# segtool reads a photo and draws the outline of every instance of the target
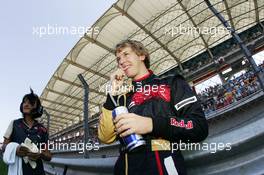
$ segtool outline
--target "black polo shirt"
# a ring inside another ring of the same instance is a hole
[[[23,118],[19,118],[21,119],[14,120],[13,124],[13,128],[12,133],[10,138],[11,142],[15,142],[19,144],[23,143],[26,138],[28,137],[31,141],[37,145],[39,149],[42,142],[47,144],[48,140],[48,136],[47,129],[41,124],[36,121],[35,122],[31,128],[27,125]],[[24,161],[22,161],[23,174],[26,175],[45,175],[44,169],[43,167],[43,163],[41,159],[39,159],[36,161],[37,165],[35,169],[32,169],[28,162],[26,165]]]

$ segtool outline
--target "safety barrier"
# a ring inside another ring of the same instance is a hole
[[[212,149],[194,150],[183,151],[187,168],[190,175],[209,174],[221,174],[225,175],[232,174],[264,174],[264,124],[264,101],[263,92],[261,91],[246,100],[235,107],[227,109],[223,112],[208,119],[209,125],[209,137],[205,141],[201,143],[202,147],[206,145]],[[51,162],[45,162],[45,171],[49,174],[73,175],[92,174],[90,175],[100,174],[104,175],[108,174],[112,174],[113,167],[118,155],[118,144],[114,144],[112,145],[104,145],[100,147],[99,151],[93,151],[89,152],[90,158],[86,159],[76,156],[76,153],[67,156],[68,158],[63,157],[63,152],[56,152]],[[221,142],[221,149],[215,149],[216,145],[218,147]],[[231,147],[231,149],[226,149]],[[69,157],[74,156],[74,158]]]

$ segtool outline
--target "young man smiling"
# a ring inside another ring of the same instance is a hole
[[[109,95],[102,109],[102,115],[99,122],[98,133],[99,139],[104,143],[110,144],[116,140],[120,140],[120,155],[115,165],[114,174],[119,175],[125,174],[134,175],[163,175],[167,174],[172,175],[186,175],[186,170],[183,157],[180,150],[174,151],[171,150],[171,144],[179,143],[180,141],[187,142],[199,142],[205,139],[208,134],[208,126],[199,102],[189,86],[180,75],[170,75],[164,78],[159,78],[149,69],[150,65],[149,54],[145,47],[140,42],[132,40],[127,40],[120,43],[116,46],[116,55],[119,69],[112,74],[110,78],[113,89],[114,99],[128,108],[129,113],[116,116],[115,120],[112,120],[112,111],[115,107]],[[126,149],[121,138],[134,133],[142,136],[146,144],[130,151]],[[123,95],[116,95],[115,91],[123,84],[125,76],[132,79],[133,90]],[[143,91],[137,91],[137,89],[143,89]],[[146,86],[150,88],[141,88]]]

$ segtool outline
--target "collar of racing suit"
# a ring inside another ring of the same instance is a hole
[[[155,74],[154,75],[152,70],[148,70],[148,74],[147,74],[140,78],[132,81],[132,85],[135,87],[141,86],[147,84],[152,81],[155,77],[157,77]]]
[[[132,81],[136,82],[143,81],[144,80],[151,76],[153,73],[153,71],[152,70],[148,70],[148,73],[143,76],[142,77]]]

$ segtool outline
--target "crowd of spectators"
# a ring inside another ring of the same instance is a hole
[[[261,88],[256,76],[252,71],[249,71],[231,80],[229,80],[223,85],[220,84],[206,88],[205,90],[198,94],[197,94],[200,99],[201,100],[203,109],[206,115],[210,114],[212,112],[231,104],[244,98],[254,93],[259,90]],[[260,68],[264,69],[264,61],[260,66]]]

